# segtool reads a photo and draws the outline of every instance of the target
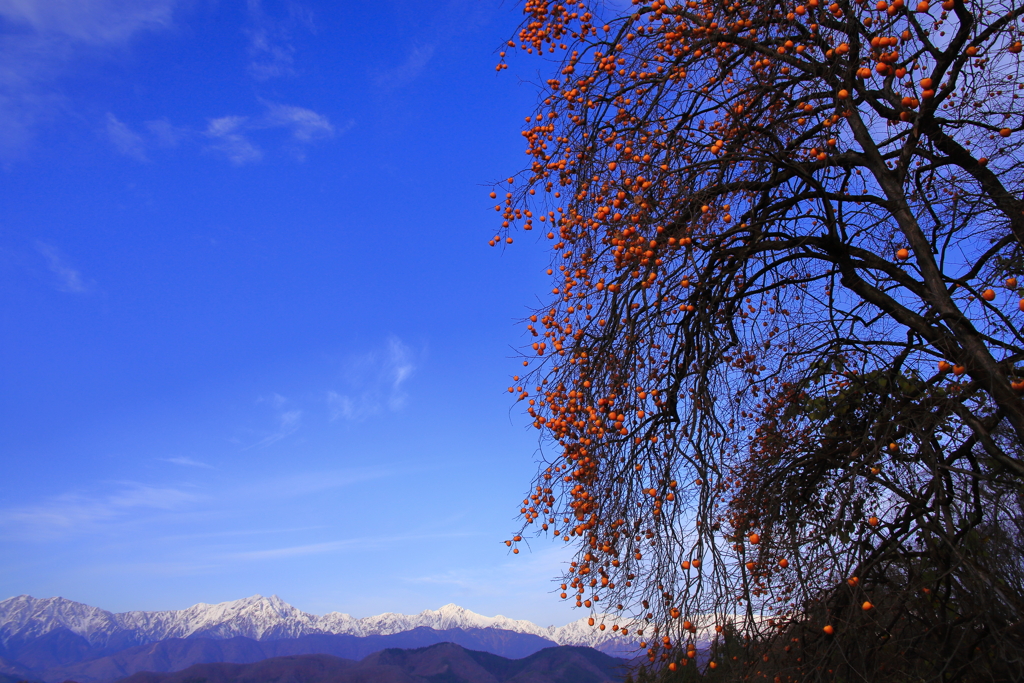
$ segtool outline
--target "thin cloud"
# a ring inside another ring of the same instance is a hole
[[[359,419],[359,411],[355,402],[351,397],[344,395],[332,390],[327,392],[326,398],[331,422],[339,419],[352,420]]]
[[[404,404],[405,396],[400,390],[403,383],[413,374],[415,367],[411,361],[411,354],[409,348],[396,338],[392,337],[388,341],[388,359],[387,368],[391,378],[392,393],[389,399],[389,406],[395,411]]]
[[[176,147],[184,140],[192,136],[192,132],[186,128],[177,127],[172,124],[166,119],[158,119],[160,120],[147,121],[144,125],[156,145],[166,148],[171,148]]]
[[[241,449],[242,451],[249,450],[253,448],[264,448],[285,438],[296,432],[300,426],[302,414],[302,410],[290,410],[281,413],[278,417],[279,427],[276,431],[266,436],[255,443]]]
[[[329,390],[326,397],[330,420],[360,421],[388,410],[394,412],[404,407],[407,396],[402,388],[415,371],[412,350],[396,337],[389,337],[382,349],[350,358],[343,364],[342,379],[347,386],[345,391]]]
[[[162,461],[182,466],[209,469],[215,469],[212,465],[183,456],[178,457],[168,458],[161,458]]]
[[[271,17],[261,0],[247,0],[247,26],[242,30],[249,40],[248,51],[250,61],[248,68],[251,76],[257,80],[263,80],[296,75],[294,55],[296,51],[292,41],[293,35],[297,30],[314,31],[312,13],[297,2],[288,1],[284,3],[284,17]]]
[[[120,576],[129,577],[134,580],[141,576],[164,577],[175,579],[179,579],[186,576],[200,576],[224,570],[223,564],[206,561],[168,560],[170,561],[136,562],[120,562],[108,564],[99,564],[85,567],[77,571],[102,577],[109,582],[111,577]]]
[[[325,529],[326,525],[317,525],[313,526],[307,526],[287,528],[259,529],[246,529],[196,533],[176,534],[162,536],[160,540],[164,541],[227,538],[281,534],[292,534],[300,532]]]
[[[130,481],[106,483],[105,490],[72,491],[39,498],[25,504],[0,506],[0,537],[7,539],[17,537],[32,541],[59,540],[73,534],[78,537],[114,532],[123,534],[125,528],[166,530],[170,521],[174,530],[217,528],[216,520],[224,518],[234,519],[258,505],[263,513],[266,505],[284,504],[288,501],[395,476],[393,469],[357,469],[302,472],[297,474],[280,474],[255,481],[233,483],[225,487],[218,487],[213,495],[194,489],[171,485],[149,484]],[[324,528],[316,525],[300,525],[290,528],[232,531],[212,535],[253,535],[286,533]]]
[[[375,480],[386,479],[395,475],[391,468],[359,468],[333,471],[319,471],[288,475],[282,475],[241,486],[227,497],[234,496],[233,500],[276,500],[302,497],[321,492],[342,488]]]
[[[301,142],[308,142],[318,139],[334,137],[335,128],[326,117],[311,110],[296,106],[268,103],[268,112],[264,120],[267,127],[283,127],[289,129],[295,139]]]
[[[355,545],[357,541],[351,540],[349,541],[335,541],[299,546],[244,552],[230,554],[225,556],[225,559],[244,560],[253,560],[276,559],[334,552]]]
[[[57,278],[57,288],[61,291],[71,293],[85,293],[88,289],[79,271],[68,264],[62,254],[54,247],[39,241],[35,246],[39,252],[46,260],[50,271]]]
[[[142,161],[148,161],[145,152],[145,145],[142,137],[131,129],[112,114],[108,112],[106,124],[106,135],[120,154]]]
[[[198,497],[192,493],[169,487],[155,487],[132,482],[122,483],[120,490],[104,496],[92,496],[70,493],[52,497],[39,504],[0,510],[0,525],[39,535],[72,532],[78,533],[102,523],[122,520],[131,514],[145,509],[169,511],[197,501]]]
[[[294,47],[289,44],[276,41],[272,38],[268,29],[261,26],[244,31],[249,39],[249,53],[251,60],[248,67],[251,75],[258,80],[264,80],[289,75],[294,75],[293,61]]]
[[[74,41],[93,45],[122,43],[140,31],[166,28],[170,25],[177,0],[0,0],[0,16],[13,25],[29,28],[38,35],[62,36]]]
[[[302,414],[302,410],[290,410],[281,414],[280,418],[281,428],[283,430],[292,431],[298,427]]]
[[[260,160],[263,155],[262,150],[246,138],[243,134],[248,118],[243,116],[226,116],[210,120],[205,133],[206,137],[212,140],[210,148],[223,153],[232,164],[240,165]]]
[[[243,560],[255,560],[276,559],[308,555],[322,554],[336,552],[354,547],[363,550],[373,547],[390,546],[398,543],[428,539],[463,537],[469,535],[460,533],[397,536],[389,537],[356,538],[296,546],[233,553],[224,555],[224,559]]]
[[[127,483],[121,491],[107,498],[108,504],[114,509],[126,509],[143,507],[169,510],[179,507],[182,503],[197,500],[195,495],[178,489],[153,487],[135,483]]]
[[[111,112],[107,114],[104,124],[107,137],[117,151],[126,156],[143,161],[148,160],[148,151],[160,148],[167,149],[178,147],[187,142],[199,140],[207,149],[222,155],[230,162],[239,166],[260,161],[264,156],[264,145],[274,144],[272,131],[288,132],[288,140],[282,146],[302,159],[304,147],[345,132],[355,124],[351,121],[345,122],[340,128],[332,123],[328,117],[313,110],[295,105],[261,101],[266,110],[260,116],[230,115],[207,119],[205,128],[196,130],[176,125],[164,118],[145,122],[138,132]],[[281,144],[279,134],[277,143]]]
[[[42,123],[54,120],[65,113],[69,106],[56,83],[80,60],[113,58],[121,46],[142,32],[167,29],[171,24],[177,0],[0,0],[0,154],[10,157],[23,154],[30,144],[35,129]]]
[[[538,588],[550,585],[553,593],[564,564],[572,559],[573,552],[571,548],[555,545],[524,555],[517,555],[514,561],[509,560],[496,565],[469,570],[464,568],[452,569],[437,573],[405,576],[402,580],[412,584],[451,585],[464,590],[470,595],[491,595],[504,592],[522,593],[526,595],[535,595]]]
[[[297,408],[289,407],[289,399],[277,393],[273,393],[269,396],[261,396],[256,399],[256,403],[269,403],[276,412],[274,419],[276,423],[274,431],[264,435],[257,441],[246,446],[240,450],[244,451],[256,448],[263,448],[283,439],[296,432],[300,428],[303,411]]]
[[[410,50],[405,60],[399,65],[391,68],[381,69],[371,71],[370,75],[373,82],[377,87],[386,90],[390,90],[402,87],[414,81],[425,69],[433,57],[436,50],[435,44],[414,45]]]
[[[267,396],[261,396],[256,399],[256,403],[268,403],[275,408],[280,409],[288,403],[288,398],[275,392]]]

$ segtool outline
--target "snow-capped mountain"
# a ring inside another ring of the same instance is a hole
[[[286,603],[275,595],[268,598],[260,595],[212,605],[201,603],[184,610],[169,611],[113,613],[59,597],[39,599],[24,595],[0,601],[0,644],[38,638],[56,630],[65,629],[84,638],[93,647],[142,645],[172,638],[199,637],[225,639],[241,636],[259,641],[287,639],[317,634],[351,635],[360,637],[401,633],[422,627],[438,630],[461,629],[495,629],[535,635],[561,645],[587,646],[602,650],[622,650],[631,646],[610,629],[603,631],[590,627],[585,618],[561,627],[544,628],[525,620],[515,620],[502,616],[486,617],[452,604],[413,615],[390,613],[358,619],[346,614],[334,612],[321,616],[306,613]]]

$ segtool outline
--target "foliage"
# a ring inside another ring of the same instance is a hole
[[[543,58],[551,74],[524,131],[530,167],[503,192],[502,231],[491,242],[511,244],[513,230],[538,230],[552,242],[551,301],[529,318],[524,375],[511,388],[543,434],[544,461],[522,511],[526,523],[510,546],[531,528],[571,543],[579,552],[563,577],[561,597],[598,614],[599,626],[644,640],[651,666],[667,677],[695,642],[734,622],[744,649],[736,675],[797,680],[991,680],[1024,675],[1024,434],[1022,301],[1015,275],[1024,272],[1024,207],[1019,146],[1024,132],[1020,0],[887,2],[796,0],[635,0],[627,13],[549,0],[529,0],[516,47]]]

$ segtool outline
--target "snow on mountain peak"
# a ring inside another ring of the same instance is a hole
[[[95,645],[105,645],[114,640],[142,644],[171,638],[204,637],[220,639],[242,636],[258,640],[274,640],[314,634],[389,635],[423,627],[439,630],[460,629],[499,629],[540,636],[561,645],[605,646],[613,643],[613,631],[603,632],[589,626],[584,619],[559,627],[542,628],[531,622],[502,616],[486,617],[454,604],[412,615],[389,613],[358,619],[344,613],[334,612],[321,616],[306,613],[288,604],[275,594],[269,597],[258,595],[216,604],[199,603],[183,610],[113,613],[62,598],[37,599],[24,595],[0,601],[0,643],[6,643],[13,638],[37,637],[55,629],[64,628],[82,636]]]

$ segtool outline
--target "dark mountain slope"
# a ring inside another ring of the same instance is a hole
[[[443,642],[454,642],[468,649],[481,650],[512,658],[521,658],[553,645],[550,641],[533,635],[495,629],[465,629],[437,630],[422,627],[396,634],[359,637],[348,635],[310,635],[292,639],[261,641],[238,637],[221,640],[204,638],[171,639],[133,647],[105,656],[80,661],[84,640],[64,629],[52,632],[21,649],[17,662],[0,663],[0,673],[34,678],[54,683],[70,679],[82,683],[104,683],[142,671],[162,672],[182,670],[194,664],[220,662],[245,664],[276,657],[309,654],[325,654],[357,661],[374,652],[390,648],[419,648]]]
[[[171,673],[140,672],[123,679],[117,683],[602,683],[623,680],[625,662],[588,648],[572,647],[552,647],[519,660],[512,660],[488,653],[467,650],[453,643],[440,644],[412,650],[388,649],[373,654],[358,662],[324,655],[300,655],[274,658],[248,664],[212,663],[194,665],[184,670]]]
[[[40,678],[34,675],[30,670],[16,662],[0,657],[0,678],[0,683],[6,683],[6,679],[10,678],[16,681],[21,680],[37,680]]]
[[[0,674],[0,683],[39,683],[39,682],[26,679],[24,677],[20,677],[6,674]]]
[[[19,647],[11,649],[9,657],[27,668],[34,670],[68,665],[95,657],[96,651],[85,638],[65,628],[60,628],[23,643],[19,643]]]
[[[356,666],[356,662],[327,655],[297,655],[273,658],[252,664],[214,663],[196,664],[182,671],[168,673],[140,672],[121,680],[127,683],[324,683],[337,680],[347,671]]]
[[[608,680],[621,681],[625,676],[628,662],[605,654],[592,648],[566,646],[546,649],[518,661],[524,664],[512,677],[505,679],[506,683],[538,683],[550,681],[552,683],[577,683],[594,680],[596,675],[604,676]]]

